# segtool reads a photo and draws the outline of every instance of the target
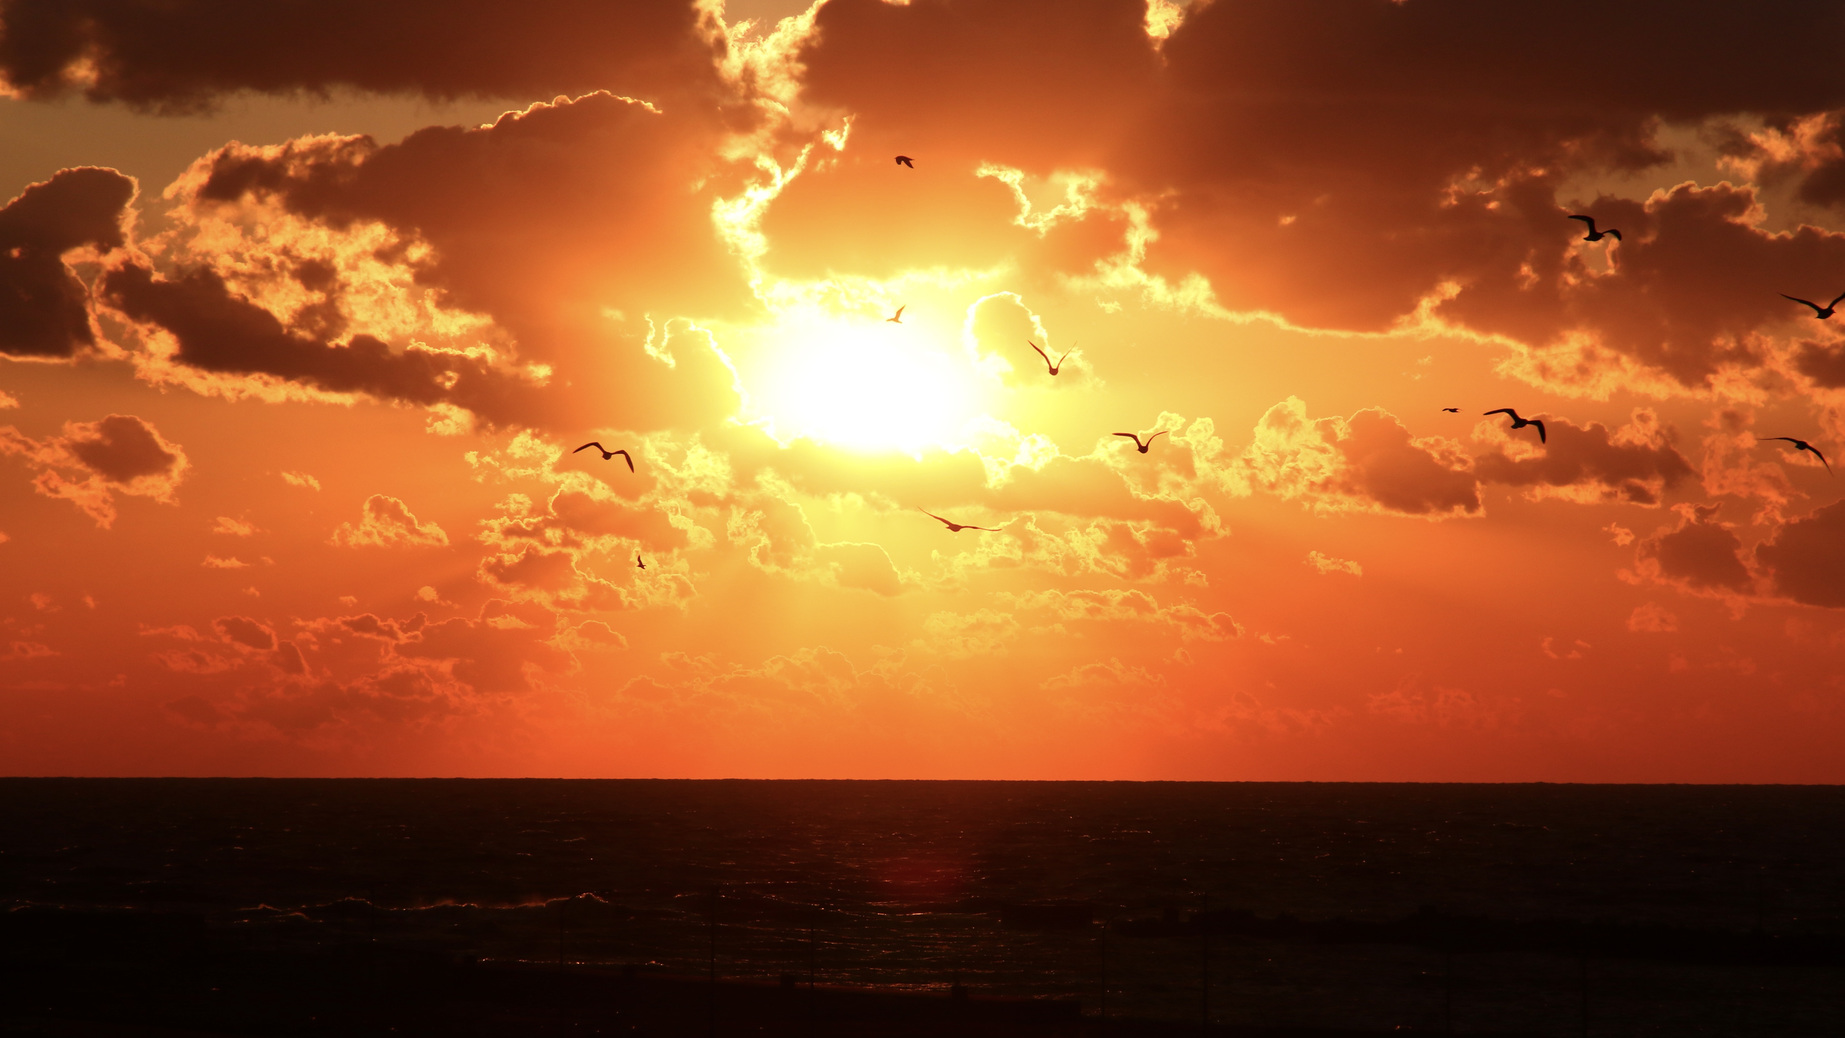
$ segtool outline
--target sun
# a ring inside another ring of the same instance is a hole
[[[779,314],[777,322],[759,332],[748,360],[739,364],[739,374],[750,395],[750,409],[781,440],[804,438],[858,451],[899,450],[913,455],[933,446],[950,450],[962,447],[971,422],[981,415],[984,377],[959,345],[957,333],[907,312],[901,325],[862,315],[841,316],[806,307]]]

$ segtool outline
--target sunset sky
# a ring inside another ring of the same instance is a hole
[[[1845,465],[1845,318],[1814,318],[1845,286],[1845,4],[1785,3],[1771,19],[1736,4],[1338,0],[912,0],[444,3],[0,0],[0,365],[0,772],[15,774],[439,775],[1845,782],[1845,484],[1791,436]],[[1164,432],[1144,455],[1115,431]],[[1590,243],[1577,213],[1623,234]],[[1546,424],[1514,431],[1502,407]]]

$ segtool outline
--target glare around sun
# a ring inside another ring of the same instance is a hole
[[[862,315],[839,316],[807,308],[785,313],[736,358],[753,417],[767,422],[778,440],[802,438],[859,451],[897,450],[913,454],[929,447],[952,449],[965,446],[969,423],[981,415],[983,375],[970,363],[950,324],[909,310],[901,325]]]

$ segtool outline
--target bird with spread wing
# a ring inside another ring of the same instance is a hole
[[[1800,303],[1813,309],[1817,319],[1823,320],[1828,319],[1835,313],[1835,309],[1840,302],[1845,300],[1845,292],[1838,295],[1823,307],[1818,304],[1808,300],[1781,293],[1784,298]]]
[[[1112,435],[1120,437],[1127,437],[1133,440],[1139,453],[1146,454],[1155,438],[1159,435],[1165,434],[1167,430],[1159,430],[1148,436],[1144,443],[1137,434],[1128,432],[1117,432]]]
[[[1812,453],[1821,460],[1826,469],[1830,473],[1830,465],[1824,455],[1816,448],[1806,441],[1791,437],[1757,437],[1758,441],[1785,441],[1793,444],[1796,451],[1806,451]]]
[[[1067,351],[1053,363],[1046,352],[1028,339],[1028,345],[1041,356],[1046,364],[1049,374],[1053,376],[1058,375],[1063,362],[1072,351]]]
[[[1587,232],[1582,240],[1590,242],[1595,242],[1607,237],[1613,238],[1617,241],[1623,240],[1620,231],[1616,229],[1598,230],[1594,218],[1586,215],[1569,215],[1569,219],[1583,221],[1587,226]]]
[[[943,523],[949,532],[957,533],[963,530],[977,530],[987,532],[1000,532],[999,528],[989,528],[965,524],[959,524],[923,509],[918,509],[925,514]]]
[[[1541,444],[1547,442],[1545,425],[1541,420],[1521,418],[1513,408],[1502,408],[1485,412],[1484,415],[1503,413],[1508,415],[1512,421],[1511,429],[1515,430],[1529,426],[1535,427],[1539,434]]]
[[[618,454],[623,457],[631,471],[634,471],[634,463],[631,456],[627,450],[623,449],[610,450],[606,449],[597,441],[592,441],[575,449],[572,453],[577,453],[593,447],[600,452],[603,460],[609,460]]]

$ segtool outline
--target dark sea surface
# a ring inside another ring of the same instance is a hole
[[[1819,787],[912,782],[0,779],[0,903],[16,934],[76,933],[94,919],[178,915],[250,951],[366,945],[478,960],[605,963],[658,973],[853,986],[1081,1001],[1086,1014],[1116,1015],[1234,1025],[1578,1035],[1663,1035],[1845,1035],[1845,788]],[[16,939],[7,952],[16,968],[36,953]]]

